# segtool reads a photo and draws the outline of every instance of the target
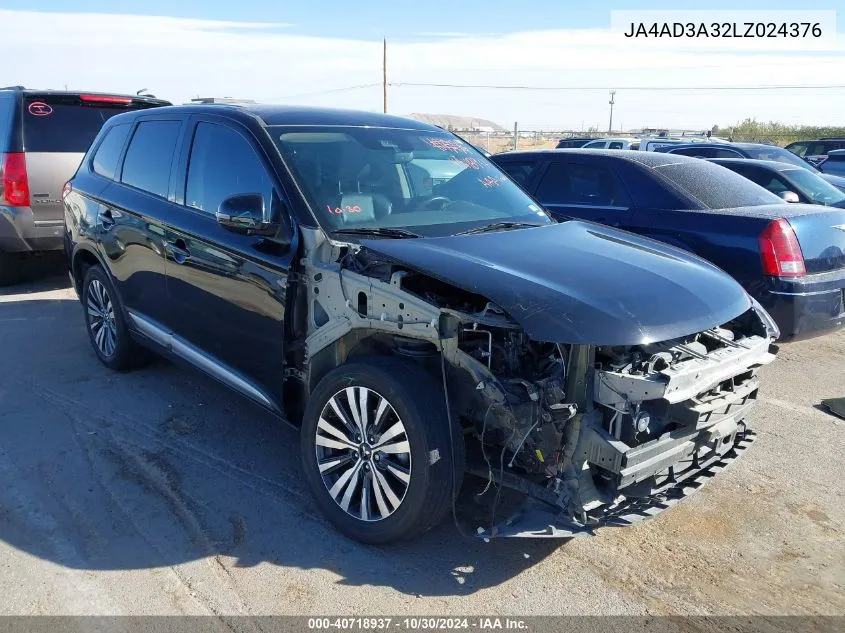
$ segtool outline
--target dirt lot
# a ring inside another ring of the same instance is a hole
[[[81,309],[59,268],[0,294],[0,614],[501,614],[845,614],[845,422],[816,408],[821,399],[845,395],[845,332],[784,347],[777,362],[766,368],[762,400],[750,421],[760,436],[746,456],[680,506],[630,529],[601,529],[596,536],[568,541],[501,540],[488,544],[462,538],[450,522],[412,544],[380,548],[363,546],[340,537],[319,515],[300,482],[296,433],[197,373],[163,361],[133,374],[114,374],[100,366],[86,341]]]

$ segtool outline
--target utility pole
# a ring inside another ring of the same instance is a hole
[[[387,50],[386,37],[383,40],[383,112],[387,114]]]
[[[615,101],[615,97],[616,91],[611,89],[610,94],[610,98],[609,102],[610,108],[610,116],[608,130],[608,134],[612,133],[613,109]]]

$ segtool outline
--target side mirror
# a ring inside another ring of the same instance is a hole
[[[785,202],[790,203],[800,203],[800,198],[796,193],[792,191],[784,191],[779,193],[779,195]]]
[[[265,217],[264,197],[257,193],[233,195],[224,199],[215,215],[218,223],[225,228],[233,232],[252,235],[274,236],[278,230],[280,224],[276,221],[270,221]]]

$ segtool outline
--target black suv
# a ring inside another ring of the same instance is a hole
[[[148,97],[95,93],[28,89],[17,86],[0,89],[0,286],[17,281],[21,261],[29,254],[62,249],[63,221],[61,191],[64,184],[77,168],[84,154],[106,120],[121,112],[171,104],[166,101]]]
[[[188,363],[301,429],[301,456],[306,481],[324,514],[345,534],[371,543],[418,535],[439,522],[453,503],[466,470],[481,476],[492,524],[481,536],[572,536],[605,524],[622,525],[664,510],[741,452],[753,436],[743,421],[757,394],[757,368],[773,359],[768,347],[776,332],[768,316],[729,276],[702,260],[666,245],[606,227],[577,221],[556,223],[479,151],[455,136],[429,124],[381,114],[274,106],[196,105],[122,114],[108,121],[64,192],[67,258],[94,352],[104,365],[121,371],[139,365],[150,349]],[[505,507],[496,487],[509,486],[526,497],[521,505]]]

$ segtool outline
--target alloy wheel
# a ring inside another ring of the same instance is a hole
[[[380,393],[366,387],[348,387],[332,395],[322,410],[316,431],[316,457],[321,477],[332,499],[350,516],[363,521],[379,521],[392,515],[400,506],[407,493],[411,478],[411,449],[404,424],[391,404]]]
[[[113,304],[105,287],[99,280],[95,279],[89,283],[87,298],[87,310],[89,327],[91,331],[94,343],[102,354],[108,358],[115,354],[117,334]]]

